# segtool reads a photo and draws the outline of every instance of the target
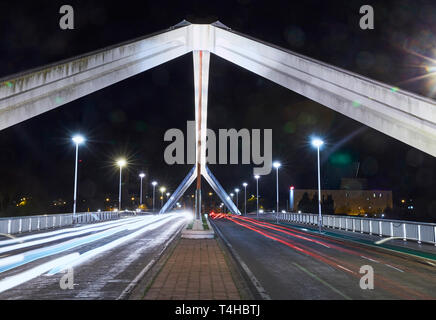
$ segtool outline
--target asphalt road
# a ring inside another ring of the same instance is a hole
[[[179,213],[172,213],[163,215],[151,215],[128,217],[122,219],[94,224],[88,224],[69,228],[36,233],[20,236],[14,239],[6,239],[0,240],[0,299],[116,299],[149,262],[159,253],[168,241],[187,221],[186,215]],[[73,289],[68,288],[68,283],[74,283]],[[61,282],[65,284],[61,289]]]
[[[214,225],[219,229],[248,267],[272,299],[332,299],[336,300],[375,299],[436,299],[436,263],[429,263],[422,259],[398,253],[393,253],[352,242],[341,240],[311,232],[287,225],[277,225],[273,223],[257,221],[252,218],[235,217],[213,218]],[[374,271],[374,289],[362,289],[360,285],[361,279],[366,273],[360,273],[361,266],[371,266]]]

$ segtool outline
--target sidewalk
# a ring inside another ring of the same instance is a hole
[[[214,299],[227,300],[225,299],[238,300],[242,298],[238,290],[222,251],[216,239],[204,239],[198,240],[181,238],[179,242],[171,255],[154,280],[143,298],[146,300],[210,300]]]

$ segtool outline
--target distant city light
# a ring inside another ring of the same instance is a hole
[[[145,174],[144,173],[140,173],[139,176],[140,178],[144,178],[145,176]]]
[[[259,179],[261,177],[259,175],[255,175],[254,177],[255,179]]]
[[[248,184],[244,182],[243,185],[245,188]]]
[[[281,163],[277,161],[276,160],[273,164],[274,169],[275,168],[279,168],[281,165]]]
[[[157,184],[156,180],[155,182],[154,180],[152,183],[153,186],[156,186]]]

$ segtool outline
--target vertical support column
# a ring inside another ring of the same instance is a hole
[[[196,163],[197,179],[195,197],[195,219],[200,220],[201,218],[201,175],[205,172],[206,162],[206,150],[207,128],[207,113],[208,91],[209,68],[210,54],[208,51],[200,50],[193,50],[194,72],[195,107],[196,135],[195,133],[196,141]]]

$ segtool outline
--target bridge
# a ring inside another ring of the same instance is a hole
[[[4,129],[58,107],[186,54],[192,53],[194,65],[194,83],[196,134],[195,165],[161,209],[159,215],[148,215],[105,221],[90,225],[60,226],[59,230],[40,233],[32,228],[32,222],[27,222],[28,229],[14,219],[8,219],[19,225],[19,237],[0,241],[0,251],[8,253],[0,258],[0,274],[32,267],[16,276],[12,274],[0,281],[6,298],[13,297],[7,293],[9,289],[23,285],[29,280],[43,282],[42,273],[57,274],[68,264],[91,267],[89,261],[116,248],[124,248],[120,257],[133,264],[134,259],[127,254],[129,246],[122,246],[136,237],[157,238],[160,230],[165,230],[160,243],[149,246],[154,252],[159,251],[186,222],[186,216],[173,210],[176,203],[191,184],[196,180],[196,193],[195,220],[201,221],[201,176],[203,176],[233,215],[212,223],[232,248],[246,236],[259,244],[258,248],[238,246],[235,257],[245,256],[244,265],[253,270],[252,274],[264,274],[267,261],[257,259],[252,253],[261,248],[269,250],[281,244],[293,250],[290,259],[299,251],[330,266],[334,263],[347,272],[355,275],[346,259],[339,264],[331,250],[335,235],[320,234],[296,224],[297,218],[276,217],[275,225],[268,215],[259,220],[243,218],[238,208],[207,166],[206,145],[209,64],[211,54],[216,55],[383,133],[431,155],[436,157],[436,103],[432,100],[364,77],[252,38],[237,32],[219,22],[201,25],[184,21],[166,30],[93,52],[0,79],[0,129]],[[408,253],[398,250],[392,255],[406,254],[399,260],[386,251],[380,254],[372,252],[375,258],[367,257],[365,243],[369,238],[359,242],[358,259],[378,263],[382,256],[388,260],[383,266],[401,274],[406,269],[413,269],[419,259],[426,261],[427,267],[414,277],[403,278],[400,287],[416,280],[412,294],[419,298],[435,298],[426,285],[422,284],[425,278],[432,284],[434,252],[422,255],[414,254],[423,248],[411,245]],[[352,293],[345,293],[326,282],[315,280],[320,277],[310,270],[312,261],[306,257],[294,267],[323,288],[339,294],[339,298],[360,297]],[[350,247],[355,245],[355,239],[341,238],[341,246],[334,249],[351,254]],[[284,237],[310,242],[311,248],[305,248]],[[113,279],[108,275],[100,277],[100,289]],[[109,255],[99,262],[103,265],[115,263]],[[86,290],[76,297],[95,297]],[[11,235],[12,222],[8,222],[6,234]],[[116,290],[107,297],[113,298],[122,293]],[[342,276],[330,280],[339,283]],[[408,261],[403,269],[401,259]],[[36,231],[27,236],[22,232]],[[435,232],[429,243],[434,244]],[[155,256],[149,255],[148,260],[154,260]],[[74,248],[81,248],[81,252],[75,252]],[[88,272],[82,271],[84,280]],[[262,282],[268,283],[269,275]],[[391,236],[380,233],[379,237]],[[20,289],[13,294],[21,295]],[[399,289],[391,294],[399,294]],[[435,230],[433,225],[428,230]],[[123,278],[124,284],[129,281]]]

